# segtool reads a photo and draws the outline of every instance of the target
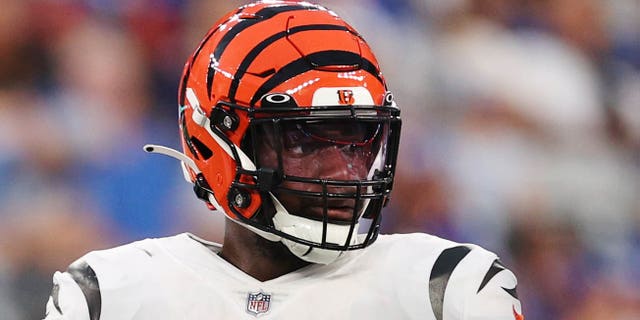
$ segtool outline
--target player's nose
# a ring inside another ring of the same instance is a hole
[[[320,178],[335,180],[358,180],[366,178],[367,170],[364,166],[364,163],[345,150],[349,147],[332,146],[325,149],[320,153],[321,158]]]

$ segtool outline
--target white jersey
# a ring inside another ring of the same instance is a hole
[[[67,272],[55,272],[53,293],[48,302],[46,319],[94,320],[221,319],[279,319],[351,319],[490,320],[506,320],[523,319],[515,290],[517,282],[513,273],[501,265],[495,254],[474,245],[456,243],[426,234],[381,235],[375,243],[365,249],[347,252],[329,265],[313,264],[269,281],[258,281],[235,267],[217,255],[222,247],[185,233],[173,237],[143,240],[112,249],[89,253],[71,265]]]

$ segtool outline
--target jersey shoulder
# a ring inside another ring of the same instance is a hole
[[[53,277],[53,289],[47,305],[47,319],[100,319],[106,298],[111,310],[115,304],[123,318],[129,312],[134,313],[135,305],[134,300],[149,294],[143,291],[150,286],[146,285],[155,281],[153,277],[167,267],[167,261],[171,261],[171,257],[167,252],[167,247],[188,247],[190,243],[185,234],[170,237],[143,240],[108,249],[89,252],[74,262],[63,272],[56,272]]]
[[[369,254],[379,256],[386,256],[391,259],[396,260],[400,260],[407,259],[415,263],[432,263],[440,257],[446,260],[457,258],[464,258],[476,260],[489,260],[493,261],[498,255],[477,245],[468,243],[460,243],[424,233],[411,233],[409,234],[400,234],[380,235],[378,240],[371,246]],[[469,255],[472,251],[473,255]]]
[[[520,319],[521,308],[516,289],[517,281],[515,274],[504,265],[496,254],[475,244],[460,243],[421,233],[399,234],[381,236],[375,244],[370,247],[375,250],[371,253],[377,255],[386,261],[394,261],[386,263],[388,271],[403,277],[422,277],[427,284],[426,292],[431,309],[436,319]],[[399,279],[407,282],[413,279]],[[397,272],[404,269],[406,272]]]

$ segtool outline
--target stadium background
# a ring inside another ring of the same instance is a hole
[[[357,0],[347,1],[327,0],[323,2],[359,29],[378,55],[389,84],[403,110],[404,127],[397,181],[391,206],[384,212],[385,232],[427,232],[459,241],[477,243],[499,254],[519,277],[519,291],[527,319],[640,319],[640,41],[640,2],[636,0]],[[193,195],[174,160],[141,152],[144,143],[160,143],[178,148],[176,92],[182,66],[202,35],[222,14],[241,3],[237,1],[169,0],[3,0],[0,19],[0,320],[41,319],[51,285],[51,275],[90,249],[105,248],[146,237],[157,237],[189,230],[214,241],[222,238],[222,217],[209,213]]]

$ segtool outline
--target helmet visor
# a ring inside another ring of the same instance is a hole
[[[257,148],[256,159],[259,166],[277,169],[286,176],[307,178],[337,180],[366,180],[375,169],[381,170],[385,160],[381,158],[381,149],[386,143],[387,125],[381,121],[350,119],[298,119],[292,120],[280,119],[276,121],[262,122],[257,128],[256,136]]]

